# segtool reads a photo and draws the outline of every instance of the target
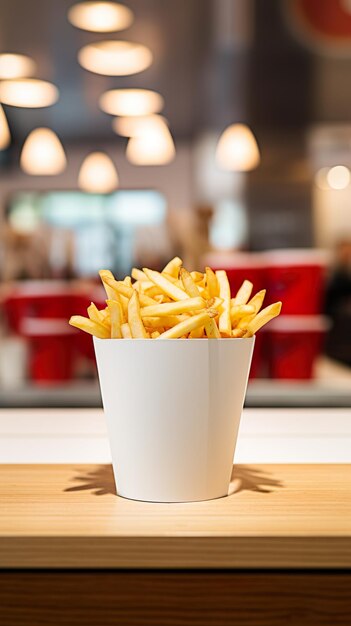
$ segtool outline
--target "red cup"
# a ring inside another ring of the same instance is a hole
[[[266,253],[267,273],[267,304],[281,300],[283,304],[283,315],[318,315],[323,311],[323,306],[327,258],[324,252],[316,250],[279,250]]]
[[[41,384],[58,384],[66,381],[72,379],[73,373],[75,350],[74,343],[72,339],[76,331],[68,325],[68,321],[59,319],[23,318],[21,325],[21,334],[29,339],[29,374],[32,381]]]
[[[308,380],[313,378],[313,370],[315,361],[322,349],[324,336],[329,326],[328,319],[322,316],[281,316],[271,322],[267,330],[266,334],[269,338],[269,349],[268,353],[269,369],[270,376],[275,379],[292,379],[290,380],[303,379]]]

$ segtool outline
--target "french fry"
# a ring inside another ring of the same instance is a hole
[[[236,338],[241,338],[245,336],[245,333],[246,331],[242,329],[234,328],[231,333],[231,337]]]
[[[105,278],[106,282],[109,286],[113,288],[116,293],[123,296],[129,300],[136,291],[131,287],[128,286],[121,281],[116,281],[115,279]],[[139,296],[140,306],[146,306],[155,304],[155,300],[141,293]],[[116,299],[115,297],[110,299]]]
[[[123,283],[129,287],[132,287],[132,283],[131,278],[130,276],[126,276],[123,281]]]
[[[146,306],[141,309],[141,314],[142,318],[147,317],[174,315],[193,311],[205,308],[206,304],[204,300],[200,297],[195,298],[188,298],[185,300],[174,302],[158,304],[151,306]]]
[[[165,316],[156,316],[146,317],[142,316],[143,322],[146,327],[154,329],[159,329],[160,326],[170,328],[176,325],[188,317],[184,315],[167,315]]]
[[[123,339],[131,339],[132,337],[129,324],[126,322],[121,325],[121,331]]]
[[[107,304],[110,314],[111,334],[111,338],[122,338],[121,327],[123,320],[123,315],[122,306],[119,301],[113,300],[107,300]]]
[[[148,279],[142,270],[136,268],[132,268],[131,274],[132,278],[133,278],[137,281],[143,282],[144,281],[148,281]]]
[[[187,319],[181,322],[177,325],[161,334],[156,340],[167,339],[174,339],[179,338],[197,328],[204,325],[210,318],[207,311],[202,311],[202,312]]]
[[[143,269],[144,272],[153,283],[161,288],[161,290],[173,300],[175,301],[184,300],[188,298],[188,294],[179,287],[171,282],[168,278],[158,272],[144,268]]]
[[[101,280],[105,289],[106,293],[108,299],[113,299],[114,297],[114,293],[113,289],[106,281],[107,278],[111,280],[114,280],[114,276],[112,272],[109,270],[100,270],[99,273]]]
[[[161,333],[159,331],[155,331],[151,333],[151,338],[154,339],[158,338],[159,337]]]
[[[236,323],[236,328],[243,329],[247,329],[248,324],[255,318],[256,314],[260,311],[266,292],[266,290],[261,290],[254,295],[249,302],[247,306],[254,306],[254,313],[247,315],[239,320],[237,324]]]
[[[257,331],[270,321],[270,320],[279,315],[280,311],[281,311],[282,303],[279,301],[268,306],[261,310],[255,317],[248,325],[246,330],[245,337],[250,337],[254,335]]]
[[[183,263],[182,261],[183,260],[178,257],[174,257],[172,260],[167,263],[162,272],[163,273],[169,274],[175,277],[176,278],[178,278],[179,272],[179,270]]]
[[[89,318],[93,321],[100,323],[102,322],[102,318],[100,312],[96,306],[92,301],[91,303],[87,309],[87,311]]]
[[[196,328],[190,332],[189,337],[189,338],[194,339],[198,339],[203,337],[204,333],[204,326],[198,326],[200,327]]]
[[[216,276],[219,287],[219,296],[223,299],[222,308],[222,312],[219,318],[219,330],[222,336],[227,337],[231,337],[231,321],[230,312],[231,298],[230,287],[226,272],[223,270],[216,270]]]
[[[236,323],[237,321],[245,316],[255,314],[255,310],[254,306],[245,304],[243,305],[232,305],[230,310],[231,316],[231,320],[232,324]]]
[[[90,334],[102,339],[106,339],[110,337],[110,332],[108,328],[101,324],[88,318],[79,315],[75,315],[70,318],[69,323],[72,326],[82,330]]]
[[[147,338],[147,336],[140,313],[140,308],[139,297],[136,291],[133,290],[133,293],[129,301],[128,306],[128,321],[132,337],[133,338]]]
[[[205,330],[207,338],[212,339],[217,339],[221,338],[221,336],[217,325],[214,319],[212,318],[211,317],[205,325]]]
[[[218,281],[216,275],[210,267],[206,267],[205,269],[206,277],[206,284],[208,292],[210,297],[215,297],[220,295],[219,290],[219,286]]]
[[[196,271],[192,271],[190,272],[191,276],[196,283],[200,283],[204,281],[204,274],[201,272]]]
[[[197,297],[201,295],[200,292],[191,275],[184,267],[180,268],[180,278],[182,282],[185,292],[191,297]]]
[[[250,297],[252,292],[253,286],[252,282],[248,281],[249,280],[244,280],[236,295],[232,300],[232,304],[237,305],[245,305],[248,301]]]

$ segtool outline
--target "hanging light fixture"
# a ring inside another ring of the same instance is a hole
[[[24,143],[20,159],[20,164],[23,171],[28,174],[33,175],[56,175],[63,172],[67,164],[66,157],[63,147],[57,135],[50,128],[37,128],[30,133]]]
[[[5,113],[2,106],[0,104],[0,150],[2,150],[6,149],[9,145],[11,141],[11,138],[9,129]]]
[[[80,188],[84,191],[91,193],[109,193],[115,190],[118,186],[118,176],[117,171],[111,159],[106,153],[100,152],[93,152],[84,159],[79,172],[78,183]]]
[[[81,29],[94,32],[114,32],[128,28],[133,23],[133,12],[127,7],[117,3],[108,1],[104,2],[86,1],[73,5],[68,12],[68,19],[72,25]]]
[[[142,130],[143,124],[151,120],[156,120],[160,119],[167,124],[167,120],[162,116],[155,114],[154,115],[142,116],[130,116],[118,117],[114,118],[112,123],[112,127],[115,133],[121,136],[130,138],[139,134]]]
[[[46,107],[52,105],[58,100],[59,92],[56,86],[49,82],[37,79],[27,78],[28,79],[8,80],[0,81],[0,101],[5,104],[18,107],[35,108]]]
[[[224,131],[219,140],[216,151],[216,161],[221,168],[234,171],[250,171],[258,166],[260,159],[259,149],[255,138],[249,127],[243,124],[233,124]]]
[[[150,49],[143,45],[126,41],[101,41],[84,46],[78,53],[78,60],[80,65],[85,69],[91,72],[103,75],[114,76],[123,76],[130,75],[142,72],[151,65],[153,58]]]
[[[142,89],[113,89],[102,94],[99,100],[99,105],[102,110],[107,113],[116,116],[141,116],[148,115],[160,112],[164,105],[164,101],[161,95],[154,91]]]
[[[126,154],[128,160],[135,165],[164,165],[169,163],[175,158],[175,148],[172,136],[167,125],[162,118],[154,119],[158,116],[153,116],[140,123],[137,131],[137,135],[131,137],[127,145]]]
[[[9,53],[2,53],[0,56],[0,80],[9,79],[14,79],[27,77],[34,74],[36,70],[36,65],[33,59],[26,55]]]

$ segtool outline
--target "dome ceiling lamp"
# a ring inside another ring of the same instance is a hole
[[[22,169],[26,174],[38,176],[56,175],[60,174],[65,170],[67,163],[66,156],[62,145],[57,135],[49,128],[42,127],[34,130],[29,134],[23,146],[20,158],[20,165]]]
[[[256,140],[252,132],[248,126],[243,124],[232,124],[224,130],[218,142],[216,152],[216,160],[219,167],[226,170],[242,172],[253,170],[259,165],[260,159],[260,154]]]
[[[85,69],[93,73],[110,76],[126,76],[139,73],[147,69],[152,64],[153,58],[151,50],[144,45],[127,41],[112,41],[108,40],[89,44],[80,49],[78,53],[78,63]]]
[[[97,151],[89,154],[84,160],[79,171],[78,180],[79,187],[84,191],[90,193],[105,194],[113,192],[117,188],[119,183],[118,174],[114,164],[111,158],[106,153]]]
[[[116,2],[104,1],[99,2],[91,1],[86,1],[72,5],[68,11],[68,19],[71,24],[76,27],[88,31],[102,33],[116,32],[128,28],[132,24],[134,19],[133,12],[127,7]]]

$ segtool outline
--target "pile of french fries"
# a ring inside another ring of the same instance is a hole
[[[141,270],[133,268],[130,276],[119,282],[108,269],[99,272],[107,296],[106,307],[100,311],[93,302],[87,309],[88,317],[72,316],[69,323],[73,326],[102,339],[182,339],[186,338],[195,339],[244,338],[251,337],[268,322],[280,313],[282,302],[277,302],[261,309],[266,291],[262,290],[252,296],[253,284],[246,279],[233,298],[226,272],[222,270],[214,271],[207,266],[204,273],[195,271],[189,272],[182,265],[182,260],[175,256],[161,272],[145,268]]]

